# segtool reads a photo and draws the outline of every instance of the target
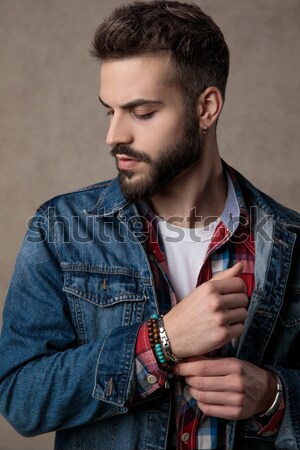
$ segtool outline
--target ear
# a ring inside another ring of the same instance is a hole
[[[199,122],[199,128],[205,132],[216,123],[219,116],[221,112],[223,104],[223,99],[222,95],[220,91],[217,87],[212,86],[204,90],[200,95],[197,102],[197,110]]]

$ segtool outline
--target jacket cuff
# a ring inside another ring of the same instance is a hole
[[[266,419],[261,419],[257,416],[255,417],[255,421],[259,429],[257,434],[263,437],[268,437],[277,433],[284,415],[285,409],[285,401],[284,394],[283,394],[278,408],[274,414],[270,417],[269,417],[267,422],[266,423]]]
[[[140,325],[139,323],[131,326],[121,327],[112,330],[104,342],[100,351],[96,367],[94,390],[92,395],[96,399],[123,407],[132,396],[132,392],[134,388],[134,370],[135,346]]]

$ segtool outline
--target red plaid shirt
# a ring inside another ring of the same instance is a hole
[[[242,261],[244,265],[244,271],[241,277],[244,281],[247,288],[247,294],[250,300],[254,286],[254,273],[255,253],[254,240],[250,225],[250,218],[242,195],[236,179],[231,169],[226,168],[232,182],[230,184],[234,189],[227,200],[220,222],[216,229],[207,252],[205,260],[199,274],[197,286],[211,279],[215,274],[232,266],[238,261]],[[173,393],[175,416],[170,432],[168,448],[180,449],[225,450],[225,432],[226,420],[204,416],[198,407],[195,400],[190,397],[183,379],[174,376],[169,382]],[[157,235],[155,216],[149,208],[144,218],[144,226],[148,237],[147,242],[147,248],[155,283],[156,290],[161,310],[160,313],[165,313],[177,303],[176,296],[168,279],[168,270],[162,246]],[[136,344],[136,372],[137,382],[136,397],[145,398],[160,389],[164,389],[167,381],[167,374],[159,368],[149,341],[146,324],[142,324]],[[250,419],[252,428],[260,435],[267,437],[277,432],[282,418],[285,406],[283,399],[278,410],[266,425],[259,424],[254,418]],[[238,342],[232,342],[223,347],[218,355],[224,357],[229,356],[234,357]]]

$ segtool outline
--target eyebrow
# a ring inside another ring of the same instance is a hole
[[[121,109],[127,109],[140,106],[143,105],[152,104],[156,105],[154,104],[162,105],[163,103],[162,101],[156,100],[144,99],[140,98],[127,103],[123,105],[121,105]],[[106,108],[111,108],[111,106],[110,106],[103,101],[99,95],[99,100],[102,105]]]

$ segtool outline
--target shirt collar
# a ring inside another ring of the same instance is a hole
[[[228,190],[227,198],[223,212],[221,218],[223,223],[230,233],[231,236],[236,232],[239,227],[249,228],[250,224],[250,217],[246,202],[239,184],[234,172],[232,168],[223,162],[225,173],[226,173]]]

